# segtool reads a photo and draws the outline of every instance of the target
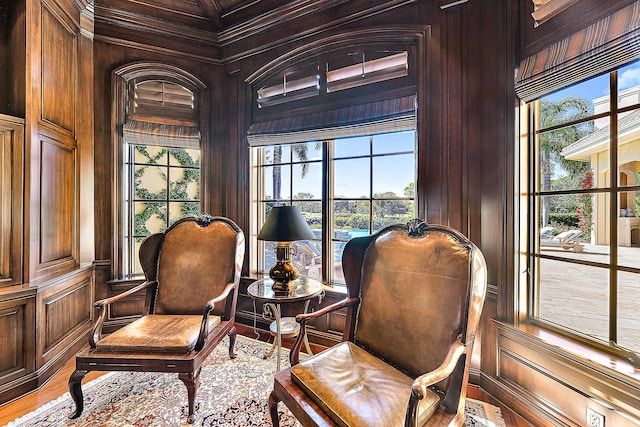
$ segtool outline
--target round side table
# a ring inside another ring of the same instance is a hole
[[[304,314],[306,313],[311,299],[317,296],[321,299],[324,294],[323,286],[321,282],[307,277],[300,277],[295,280],[296,288],[287,294],[275,293],[272,289],[273,280],[269,278],[255,281],[247,289],[248,295],[255,300],[263,302],[263,318],[274,321],[270,324],[270,333],[275,337],[274,344],[264,357],[266,358],[273,354],[274,349],[277,349],[277,370],[280,371],[280,362],[282,343],[282,337],[294,337],[299,334],[300,328],[294,317],[281,317],[281,304],[300,302],[305,302]],[[304,340],[307,351],[311,354],[311,350],[305,333]]]

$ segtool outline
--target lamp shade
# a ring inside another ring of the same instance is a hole
[[[257,237],[258,240],[273,241],[293,241],[314,239],[315,237],[312,231],[299,210],[297,206],[274,206],[270,211],[262,228]]]

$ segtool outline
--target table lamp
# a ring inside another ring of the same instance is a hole
[[[269,276],[274,282],[272,286],[273,291],[279,293],[293,291],[297,285],[293,282],[299,275],[298,269],[292,264],[292,250],[291,241],[315,239],[315,236],[299,210],[297,206],[274,206],[270,211],[257,237],[258,240],[273,241],[278,242],[275,249],[276,259],[276,264],[272,266],[269,272]]]

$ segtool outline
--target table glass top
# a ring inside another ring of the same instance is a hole
[[[260,300],[276,302],[288,302],[299,301],[309,299],[321,294],[323,290],[323,286],[321,282],[302,276],[295,280],[296,288],[287,294],[275,293],[272,289],[273,280],[269,278],[255,281],[248,288],[248,293],[250,297]]]

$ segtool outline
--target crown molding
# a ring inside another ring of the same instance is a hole
[[[105,24],[110,27],[119,27],[128,30],[140,31],[175,38],[182,39],[189,42],[195,42],[218,46],[219,39],[216,33],[212,31],[208,31],[179,24],[175,24],[165,20],[154,18],[149,16],[131,12],[114,7],[102,6],[95,6],[95,20],[96,24]]]

